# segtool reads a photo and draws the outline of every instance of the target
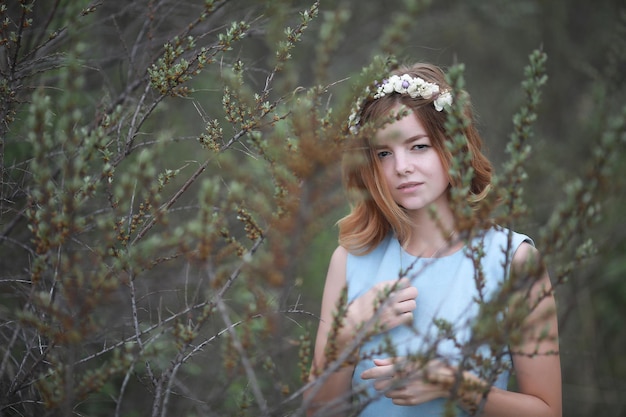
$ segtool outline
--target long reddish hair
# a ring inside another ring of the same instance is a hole
[[[446,145],[449,140],[444,125],[447,116],[445,111],[436,111],[433,102],[436,96],[426,99],[420,97],[412,98],[407,94],[391,93],[377,99],[368,98],[361,110],[359,124],[362,128],[353,139],[349,140],[343,163],[343,180],[351,202],[351,212],[339,221],[339,243],[351,252],[362,254],[372,250],[392,231],[403,244],[411,237],[411,222],[404,209],[394,201],[383,177],[379,161],[370,140],[376,129],[375,122],[380,127],[389,117],[391,110],[399,103],[419,119],[427,133],[446,170],[450,168],[453,156]],[[463,129],[466,141],[464,152],[469,152],[471,156],[470,166],[474,169],[467,204],[474,206],[484,199],[491,187],[492,165],[482,152],[482,140],[476,128],[470,103],[468,99],[463,112],[467,122]],[[396,75],[407,74],[438,84],[441,92],[452,90],[445,79],[445,75],[439,67],[429,64],[420,63],[410,66],[402,66],[391,73]],[[450,177],[450,187],[458,187],[461,179]]]

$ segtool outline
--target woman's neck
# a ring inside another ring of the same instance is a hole
[[[434,214],[426,209],[411,213],[410,214],[413,221],[412,233],[408,241],[403,244],[403,248],[409,253],[415,256],[428,257],[437,257],[452,253],[461,247],[462,243],[458,238],[452,211],[447,206],[443,210],[437,209]]]

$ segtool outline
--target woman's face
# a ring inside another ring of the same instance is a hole
[[[448,204],[447,191],[449,183],[448,173],[422,124],[413,112],[409,111],[405,117],[386,125],[376,133],[373,144],[375,156],[379,159],[386,183],[395,202],[410,212],[420,210],[432,205]],[[391,110],[395,115],[404,108],[400,104]]]

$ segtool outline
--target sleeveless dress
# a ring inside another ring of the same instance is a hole
[[[410,267],[407,275],[418,290],[413,325],[400,326],[368,339],[361,347],[352,382],[358,407],[364,407],[358,416],[363,417],[402,417],[443,416],[445,399],[438,399],[415,406],[399,406],[374,389],[372,380],[363,380],[360,376],[363,371],[375,366],[372,359],[388,357],[389,340],[395,349],[394,355],[420,354],[435,353],[436,357],[452,365],[457,365],[462,358],[461,346],[471,338],[471,326],[479,310],[478,299],[489,300],[497,291],[507,277],[512,256],[523,241],[535,245],[529,237],[501,227],[493,227],[475,238],[463,248],[449,255],[436,258],[423,258],[415,257],[404,251],[395,237],[391,234],[371,252],[362,256],[348,254],[346,269],[349,303],[369,290],[377,282],[398,278],[400,270],[406,271]],[[483,249],[480,261],[484,278],[482,290],[478,291],[475,277],[475,269],[471,247]],[[509,376],[510,358],[507,351],[503,372],[499,373],[493,386],[506,389]],[[452,337],[441,337],[441,322],[452,327]],[[484,358],[491,359],[491,351],[484,345],[476,350]],[[461,408],[457,408],[457,416],[469,416]]]

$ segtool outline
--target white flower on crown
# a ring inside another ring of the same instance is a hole
[[[439,93],[439,86],[435,84],[431,83],[424,82],[420,85],[419,90],[419,92],[421,96],[425,99],[429,99],[434,95]]]
[[[390,80],[384,80],[382,85],[383,86],[379,87],[377,95],[381,97],[387,94],[394,92],[395,88],[395,84]],[[375,96],[375,98],[379,98],[376,95]]]
[[[445,92],[441,94],[434,100],[434,104],[435,108],[437,111],[441,111],[446,106],[450,106],[452,103],[453,99],[451,94],[449,91],[445,91]]]

